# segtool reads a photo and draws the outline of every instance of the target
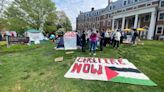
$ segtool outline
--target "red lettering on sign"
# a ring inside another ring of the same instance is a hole
[[[75,63],[73,68],[71,72],[75,72],[75,70],[78,74],[79,73],[82,67],[82,64]]]
[[[112,64],[118,64],[115,60],[114,58],[110,58],[111,65]]]
[[[78,58],[77,61],[79,62],[83,62],[83,59],[82,58]]]
[[[97,72],[98,75],[102,74],[102,67],[103,66],[99,65],[99,69],[95,69],[94,65],[92,64],[91,68],[91,72],[92,74],[96,74]]]
[[[108,64],[109,64],[108,61],[108,59],[106,58],[104,58],[105,63]]]
[[[90,68],[90,64],[84,64],[83,71],[85,73],[89,73]]]
[[[122,58],[119,58],[118,61],[121,65],[125,65],[125,62],[124,64]]]
[[[98,57],[98,62],[101,63],[101,59],[99,58]]]

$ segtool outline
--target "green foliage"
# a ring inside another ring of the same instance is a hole
[[[9,29],[14,30],[16,30],[18,32],[25,31],[26,29],[33,28],[37,29],[41,31],[43,31],[44,27],[45,25],[46,27],[46,22],[52,22],[50,23],[54,24],[56,19],[55,16],[56,16],[55,14],[56,8],[54,3],[50,0],[15,0],[7,10],[5,13],[6,17],[8,20],[9,25]],[[51,17],[51,20],[47,18]],[[46,28],[45,30],[47,30]],[[55,30],[54,28],[53,30]]]
[[[64,27],[66,30],[67,31],[72,31],[72,28],[71,23],[68,17],[67,16],[65,21],[67,22],[64,23]]]
[[[6,41],[0,41],[0,48],[7,45]]]
[[[61,27],[60,27],[57,29],[64,28],[65,30],[66,31],[72,31],[72,28],[71,23],[69,19],[66,15],[65,12],[61,11],[58,11],[57,14],[59,19],[58,20]]]

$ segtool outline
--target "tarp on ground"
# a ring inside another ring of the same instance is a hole
[[[139,85],[156,86],[158,85],[156,84],[152,81],[144,74],[139,70],[137,69],[138,68],[126,59],[122,59],[104,58],[84,57],[77,57],[74,63],[68,71],[64,76],[64,77],[69,78],[75,78],[89,80],[93,80],[108,81],[124,83],[134,84]]]

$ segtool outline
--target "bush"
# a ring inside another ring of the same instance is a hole
[[[7,45],[6,41],[0,41],[0,47],[6,46]]]

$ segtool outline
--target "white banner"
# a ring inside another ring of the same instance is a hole
[[[66,78],[76,78],[88,80],[94,80],[109,81],[118,82],[134,84],[143,85],[155,86],[157,85],[153,82],[145,75],[141,72],[131,63],[126,59],[121,59],[123,58],[118,59],[108,58],[103,58],[85,57],[77,57],[74,63],[65,75]]]
[[[76,32],[67,32],[66,34],[65,32],[64,39],[64,44],[65,50],[76,50],[77,48],[77,36]]]

